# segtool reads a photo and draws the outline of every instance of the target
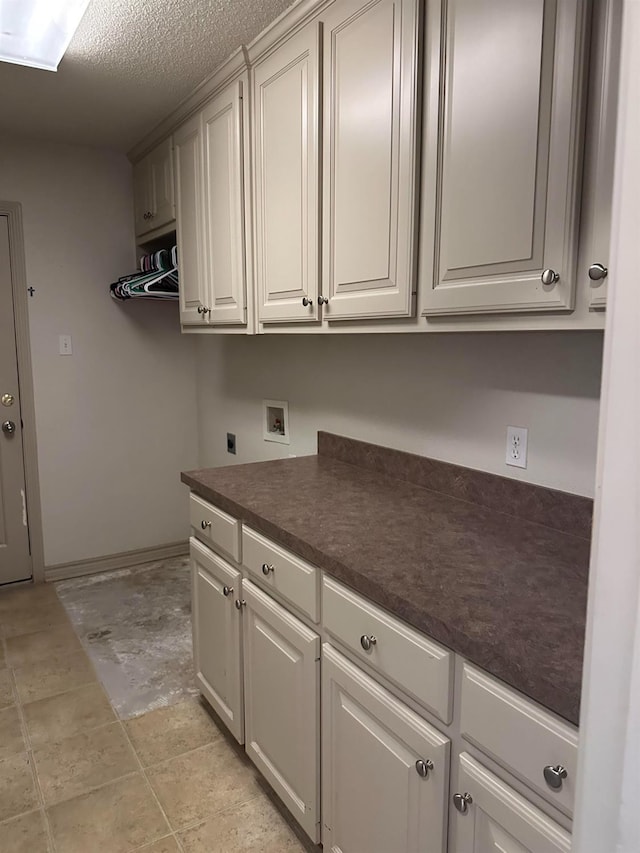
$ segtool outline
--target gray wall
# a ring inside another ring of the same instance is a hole
[[[195,344],[191,338],[180,335],[177,305],[140,303],[115,304],[108,294],[108,284],[135,264],[130,164],[123,155],[89,148],[16,140],[0,141],[0,199],[20,202],[23,208],[28,282],[37,291],[29,304],[46,565],[51,565],[186,539],[188,529],[186,492],[179,482],[179,471],[197,465]],[[74,356],[58,356],[58,335],[72,334]]]
[[[200,457],[201,465],[222,465],[315,452],[317,429],[323,429],[492,472],[590,496],[594,489],[602,342],[602,332],[501,333],[424,335],[285,336],[252,338],[200,337],[198,381]],[[288,400],[290,409],[291,447],[262,440],[262,398]],[[529,430],[529,463],[527,471],[505,466],[506,425],[526,426]],[[235,458],[226,452],[226,431],[237,433],[238,454]]]

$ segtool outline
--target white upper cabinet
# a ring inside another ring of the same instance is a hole
[[[174,134],[178,261],[179,266],[180,318],[182,325],[197,324],[206,324],[207,314],[204,310],[205,286],[203,246],[203,212],[202,119],[199,113],[183,124]]]
[[[257,63],[253,70],[254,157],[256,252],[256,293],[258,318],[262,323],[308,321],[318,318],[319,232],[319,24],[315,22],[306,26]]]
[[[170,136],[134,166],[134,212],[136,237],[162,227],[175,220],[174,187],[174,180],[172,156],[172,140]]]
[[[588,143],[585,158],[585,177],[583,189],[583,230],[584,243],[581,247],[579,278],[589,289],[591,309],[605,308],[607,299],[607,281],[609,258],[614,168],[617,113],[617,97],[622,17],[621,4],[615,0],[603,0],[594,6],[593,35],[591,53],[591,72],[587,129]]]
[[[577,238],[583,60],[584,3],[572,0],[443,0],[444,30],[442,70],[441,132],[437,170],[437,222],[433,265],[425,273],[425,314],[442,314],[558,310],[573,309]]]
[[[417,136],[418,47],[419,7],[417,0],[338,0],[323,13],[323,281],[324,311],[328,320],[410,316],[412,312],[415,277],[415,223]]]
[[[204,240],[205,266],[208,288],[206,306],[210,309],[206,318],[210,324],[246,324],[245,205],[244,201],[243,116],[242,81],[238,80],[227,87],[207,104],[202,113],[204,167]]]

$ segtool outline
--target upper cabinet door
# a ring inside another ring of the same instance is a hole
[[[183,325],[191,324],[206,325],[209,306],[204,305],[204,278],[202,240],[203,205],[202,200],[203,171],[202,166],[202,119],[199,113],[180,127],[174,134],[175,175],[180,306],[180,318]]]
[[[137,237],[147,232],[153,227],[150,223],[150,218],[152,203],[150,196],[149,161],[148,157],[134,164],[133,169],[134,216],[135,233]]]
[[[408,316],[412,313],[415,276],[416,191],[419,6],[418,0],[339,0],[324,13],[324,59],[323,197],[324,203],[323,295],[329,300],[324,313],[329,320]]]
[[[319,230],[319,25],[314,22],[289,39],[256,65],[253,72],[254,150],[257,308],[259,321],[268,323],[316,320],[318,316]]]
[[[584,3],[569,0],[444,0],[443,90],[438,177],[439,225],[431,280],[424,281],[426,314],[442,314],[556,310],[573,309],[577,234]]]
[[[594,6],[593,38],[590,59],[591,73],[587,137],[590,141],[585,158],[585,181],[583,189],[583,230],[587,250],[580,255],[585,262],[578,276],[588,284],[590,295],[590,308],[605,308],[607,300],[607,281],[609,257],[615,153],[620,47],[622,19],[622,5],[614,0],[606,0]]]
[[[151,198],[151,215],[150,222],[152,230],[158,228],[175,220],[174,185],[172,154],[172,140],[170,136],[159,145],[148,155],[149,171],[149,182]]]
[[[246,277],[245,254],[242,101],[242,82],[236,81],[211,101],[203,110],[204,178],[204,245],[209,294],[207,304],[210,310],[209,324],[246,324]]]

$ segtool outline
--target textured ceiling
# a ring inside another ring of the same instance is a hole
[[[93,0],[56,73],[0,63],[0,130],[26,136],[117,148],[127,150],[163,118],[200,82],[239,46],[249,42],[290,4],[292,0]]]

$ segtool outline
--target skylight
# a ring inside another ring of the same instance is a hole
[[[0,61],[53,71],[57,70],[59,64],[91,0],[0,0]]]

